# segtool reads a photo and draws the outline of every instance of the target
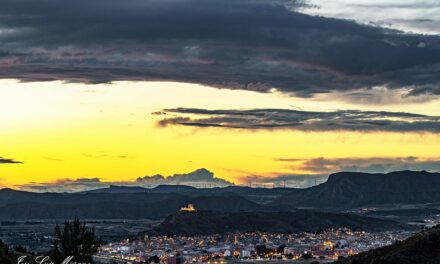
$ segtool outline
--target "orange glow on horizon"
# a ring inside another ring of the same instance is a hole
[[[186,107],[211,109],[296,108],[315,110],[353,109],[394,111],[403,107],[394,105],[384,106],[361,105],[355,106],[349,103],[289,97],[278,93],[266,94],[244,91],[223,90],[188,84],[166,83],[119,82],[111,85],[64,84],[60,82],[34,83],[19,83],[13,80],[0,80],[0,134],[1,142],[0,157],[14,159],[23,164],[0,164],[1,179],[0,185],[10,187],[31,183],[53,182],[61,179],[98,178],[108,182],[131,181],[146,175],[186,173],[202,167],[214,172],[215,176],[237,183],[243,183],[247,176],[274,177],[280,175],[317,173],[299,161],[279,162],[280,158],[306,160],[322,157],[333,159],[337,158],[404,157],[413,156],[428,160],[440,150],[440,135],[432,133],[351,132],[305,132],[290,130],[261,130],[255,131],[214,128],[160,127],[156,126],[157,118],[150,114],[165,108]],[[427,102],[423,111],[430,115],[440,114],[437,102]],[[421,113],[421,105],[405,105],[405,111]]]

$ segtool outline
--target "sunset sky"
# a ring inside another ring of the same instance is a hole
[[[278,186],[284,183],[293,187],[306,187],[323,181],[331,173],[344,170],[372,172],[383,172],[406,169],[440,171],[440,4],[436,1],[345,1],[341,0],[323,1],[209,0],[134,0],[130,2],[114,0],[80,1],[62,1],[0,0],[0,163],[0,186],[30,190],[74,190],[105,186],[109,184],[147,185],[148,178],[142,182],[136,179],[143,176],[185,174],[205,167],[215,175],[200,174],[200,183],[217,184],[219,178],[237,184],[264,184]]]

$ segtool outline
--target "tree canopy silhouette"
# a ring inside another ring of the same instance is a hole
[[[11,256],[9,248],[1,239],[0,241],[0,264],[10,264],[12,263],[11,258]]]
[[[55,237],[54,248],[52,252],[52,257],[55,263],[62,263],[67,258],[72,258],[72,261],[79,263],[93,263],[93,256],[98,250],[101,243],[100,239],[96,238],[94,226],[90,228],[86,226],[86,222],[81,222],[77,217],[73,222],[67,221],[64,223],[64,227],[62,228],[57,224],[55,228]]]

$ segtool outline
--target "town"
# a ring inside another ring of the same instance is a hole
[[[132,241],[127,239],[117,243],[112,243],[102,246],[100,251],[95,257],[96,261],[102,263],[165,263],[169,264],[184,263],[209,263],[242,262],[258,260],[274,261],[281,260],[294,262],[300,260],[311,260],[315,259],[324,262],[331,262],[335,260],[375,248],[382,247],[407,238],[415,233],[410,231],[394,231],[375,233],[359,232],[343,228],[315,233],[281,234],[276,234],[261,232],[233,233],[222,235],[198,236],[146,236],[142,239]]]

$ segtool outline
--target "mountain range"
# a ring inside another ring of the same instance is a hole
[[[331,174],[326,182],[319,185],[304,189],[286,188],[254,188],[238,186],[231,186],[220,188],[197,188],[189,186],[173,185],[162,185],[152,189],[137,187],[111,186],[106,188],[86,192],[88,193],[136,193],[140,192],[153,193],[177,193],[192,196],[234,193],[256,203],[276,206],[283,205],[298,207],[305,207],[340,210],[372,205],[405,204],[440,203],[440,192],[436,191],[440,188],[440,173],[432,173],[424,171],[397,171],[395,172],[374,174],[354,172],[343,172]]]
[[[116,186],[84,192],[72,193],[37,193],[6,189],[0,190],[0,219],[20,219],[71,218],[76,216],[88,219],[136,219],[141,218],[160,219],[176,213],[182,207],[190,203],[194,204],[197,209],[230,212],[248,211],[263,212],[294,211],[298,208],[337,211],[376,205],[403,204],[440,204],[440,173],[405,171],[399,171],[386,174],[372,174],[352,172],[333,173],[325,183],[306,189],[280,188],[255,188],[236,186],[231,186],[220,188],[196,188],[188,186],[174,185],[162,185],[150,189],[139,187]]]
[[[77,217],[84,219],[140,219],[144,218],[153,219],[158,219],[163,218],[178,211],[183,207],[190,203],[196,204],[199,209],[215,209],[223,211],[256,210],[265,210],[271,207],[266,207],[250,201],[240,196],[233,193],[218,194],[203,196],[190,196],[173,193],[160,194],[154,193],[126,193],[70,194],[44,193],[40,194],[9,190],[0,190],[0,219],[67,219]]]

